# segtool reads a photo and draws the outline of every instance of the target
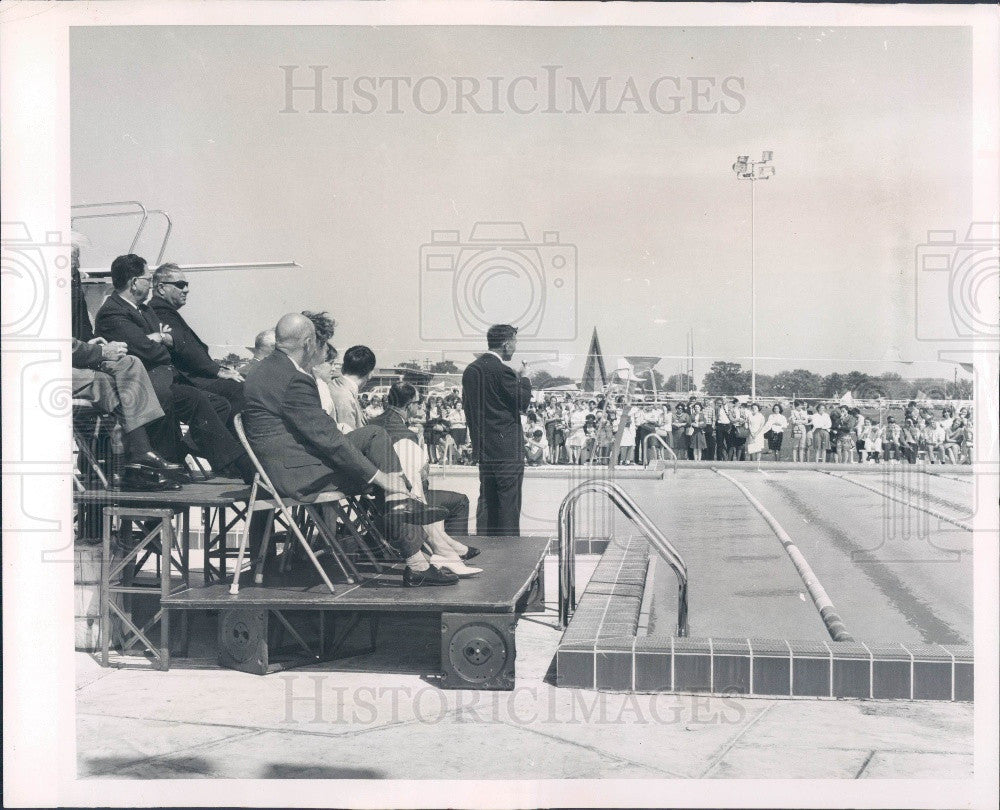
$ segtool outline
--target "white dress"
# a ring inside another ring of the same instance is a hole
[[[765,448],[764,428],[766,421],[764,414],[759,413],[751,413],[749,417],[749,425],[750,435],[747,440],[746,453],[764,452]]]

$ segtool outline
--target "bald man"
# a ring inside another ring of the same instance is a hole
[[[345,435],[322,407],[316,380],[309,372],[325,353],[325,346],[319,345],[313,323],[304,315],[294,313],[283,316],[275,328],[276,350],[250,371],[245,384],[246,404],[243,417],[247,438],[279,494],[299,499],[324,491],[335,490],[354,495],[374,486],[385,494],[384,512],[391,530],[407,525],[434,523],[447,517],[445,511],[409,498],[410,488],[386,430],[377,426],[364,426]],[[458,577],[429,563],[419,551],[426,537],[422,531],[390,530],[407,564],[403,582],[405,586],[454,585]]]

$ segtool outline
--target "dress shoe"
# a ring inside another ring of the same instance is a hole
[[[431,564],[428,569],[418,572],[409,567],[404,570],[403,579],[403,587],[443,586],[456,584],[459,578],[456,574],[442,570]]]
[[[113,488],[122,491],[149,492],[172,491],[180,490],[182,486],[169,475],[140,465],[133,465],[129,464],[124,466],[120,475],[115,476]]]
[[[478,548],[471,546],[467,546],[467,551],[460,555],[461,559],[465,561],[471,560],[476,557],[480,554],[480,550]]]
[[[151,450],[147,452],[128,456],[126,463],[173,474],[181,472],[185,469],[183,465],[170,462],[154,451]]]
[[[432,555],[429,561],[432,566],[436,566],[443,571],[449,571],[461,579],[468,578],[481,573],[483,569],[475,567],[467,566],[463,561],[456,557],[446,557],[438,555]]]
[[[433,507],[412,498],[406,498],[386,503],[386,517],[405,523],[416,525],[426,525],[442,521],[449,515],[446,510],[439,507]]]

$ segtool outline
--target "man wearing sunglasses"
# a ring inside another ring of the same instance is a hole
[[[110,269],[114,291],[99,309],[95,321],[95,333],[107,341],[125,343],[129,354],[139,357],[145,367],[163,411],[174,418],[161,420],[164,428],[149,436],[156,450],[168,460],[182,463],[187,452],[182,442],[177,419],[187,423],[190,429],[189,435],[201,455],[208,459],[214,471],[237,476],[248,482],[253,479],[254,469],[245,452],[224,424],[230,412],[228,402],[220,396],[192,385],[189,378],[175,367],[169,350],[173,342],[172,329],[167,325],[160,323],[157,316],[145,303],[151,289],[153,278],[146,262],[140,255],[128,254],[115,259]]]
[[[168,347],[174,366],[187,377],[191,384],[201,389],[225,398],[230,406],[230,417],[228,423],[231,427],[233,415],[242,411],[245,404],[243,378],[237,371],[222,366],[210,356],[206,345],[178,311],[187,303],[190,286],[179,266],[172,263],[162,264],[153,274],[151,283],[152,293],[148,306],[155,314],[163,328],[170,333],[172,340]]]

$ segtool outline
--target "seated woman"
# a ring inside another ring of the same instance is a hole
[[[961,458],[966,440],[966,426],[961,416],[956,416],[952,422],[950,430],[946,432],[945,438],[942,444],[942,454],[946,459],[948,463],[956,464],[960,463]]]
[[[525,456],[526,464],[533,466],[538,466],[545,463],[545,459],[547,448],[547,443],[545,439],[544,432],[539,428],[537,428],[525,438]]]

